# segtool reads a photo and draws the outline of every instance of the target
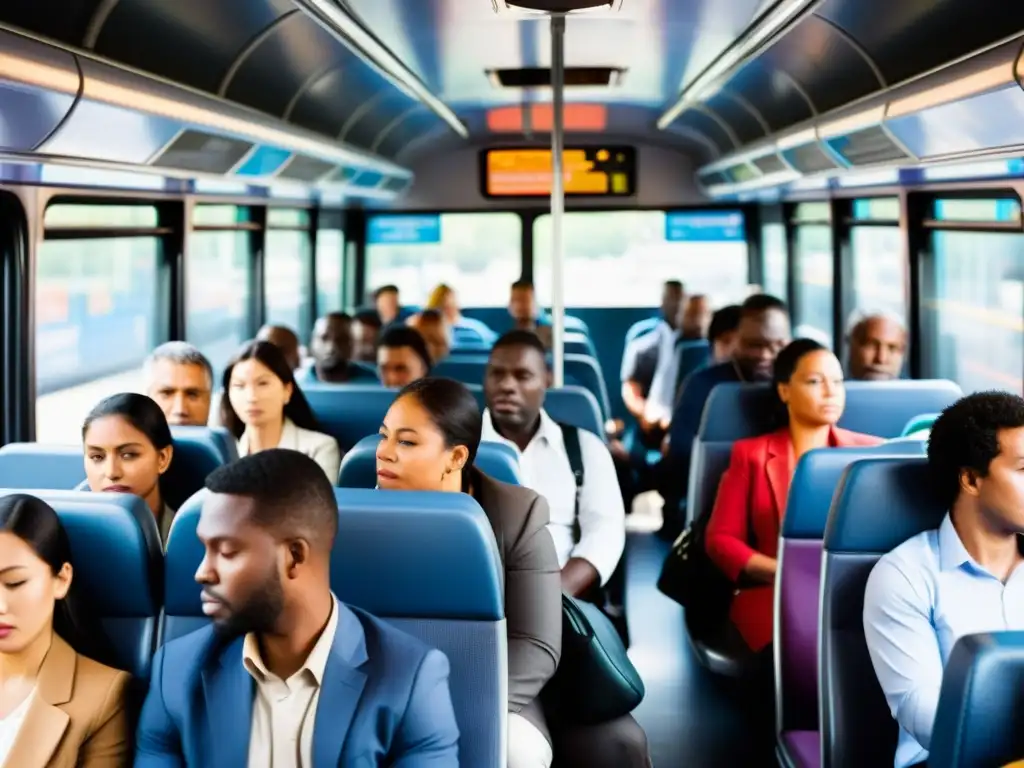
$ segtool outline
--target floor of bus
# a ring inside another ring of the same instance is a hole
[[[744,711],[742,694],[708,672],[697,662],[686,638],[682,608],[657,590],[655,585],[669,545],[647,531],[653,526],[644,524],[645,510],[634,507],[627,543],[627,602],[631,640],[630,657],[645,683],[646,693],[644,700],[633,714],[646,731],[654,768],[738,766],[772,766],[775,762],[770,727],[753,723]]]

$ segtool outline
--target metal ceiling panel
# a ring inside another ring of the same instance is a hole
[[[310,87],[294,106],[291,117],[291,122],[334,138],[339,137],[343,129],[350,120],[358,120],[363,113],[375,110],[380,100],[390,93],[398,97],[400,93],[375,71],[361,64],[355,64],[341,69],[332,70]],[[403,102],[412,103],[410,98],[400,95]]]
[[[105,23],[96,44],[96,52],[120,62],[213,93],[217,92],[221,80],[245,45],[284,13],[294,11],[291,0],[120,0]]]
[[[678,126],[694,130],[710,139],[717,148],[720,154],[725,154],[733,151],[738,148],[733,139],[720,123],[706,113],[698,109],[692,109],[682,115],[676,122]]]
[[[766,121],[773,132],[777,132],[789,126],[811,119],[814,115],[809,98],[799,84],[785,72],[777,69],[769,70],[761,60],[757,59],[744,66],[728,85],[729,90],[743,95]]]
[[[225,92],[227,98],[276,116],[281,117],[296,94],[311,76],[332,66],[338,66],[355,58],[351,52],[339,45],[327,31],[305,14],[295,13],[282,20],[252,49],[234,72]]]
[[[4,0],[0,5],[0,18],[4,23],[36,33],[70,45],[81,45],[94,12],[102,0]]]
[[[889,84],[895,84],[908,78],[931,70],[1024,30],[1024,3],[1015,0],[845,0],[826,0],[816,12],[844,30],[861,45],[878,66]]]
[[[377,135],[390,123],[411,105],[411,101],[402,94],[392,89],[387,92],[381,93],[374,103],[374,107],[357,118],[351,120],[342,137],[345,141],[368,150],[372,147]]]
[[[722,91],[707,102],[707,106],[711,109],[729,125],[742,145],[764,137],[768,134],[767,126],[763,124],[753,112],[753,107],[742,103],[742,97],[737,97],[728,92]]]
[[[404,116],[400,123],[394,126],[383,139],[376,137],[379,143],[375,152],[386,157],[393,157],[414,138],[440,125],[440,120],[433,114],[425,110],[419,110],[413,113]]]

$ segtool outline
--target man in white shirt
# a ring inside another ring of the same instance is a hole
[[[545,392],[550,383],[543,344],[534,334],[524,331],[511,331],[496,341],[492,349],[485,375],[484,388],[487,406],[484,413],[482,439],[506,443],[517,451],[524,485],[546,497],[550,508],[549,527],[560,563],[563,590],[574,596],[586,596],[607,583],[622,556],[625,539],[624,509],[611,454],[599,437],[585,430],[574,430],[578,438],[583,477],[577,503],[577,488],[563,430],[543,409]]]

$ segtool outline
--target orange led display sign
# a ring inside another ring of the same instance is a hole
[[[565,148],[563,155],[564,188],[566,196],[627,196],[635,194],[635,150],[630,147]],[[489,197],[541,197],[550,195],[553,175],[552,166],[552,153],[550,149],[494,149],[483,152],[483,193]]]

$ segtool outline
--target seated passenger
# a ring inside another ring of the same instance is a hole
[[[967,634],[1024,629],[1024,543],[1024,487],[1021,482],[1021,468],[1024,464],[1024,398],[1005,392],[983,392],[967,396],[945,410],[933,426],[928,445],[928,463],[934,486],[948,503],[949,511],[939,528],[916,535],[880,559],[869,576],[864,597],[864,633],[873,666],[900,732],[894,765],[898,768],[926,763],[945,664],[957,639]]]
[[[542,495],[550,506],[549,529],[561,569],[562,590],[574,596],[594,598],[597,589],[607,583],[622,556],[625,540],[624,508],[611,455],[602,440],[586,430],[556,423],[543,408],[546,388],[551,384],[543,346],[534,334],[524,331],[512,331],[497,339],[490,355],[483,383],[487,406],[483,416],[482,439],[506,443],[517,451],[524,485]],[[583,485],[577,500],[577,490],[564,434],[565,429],[574,431],[583,471]]]
[[[375,310],[360,310],[354,316],[351,325],[353,344],[353,359],[357,361],[376,365],[376,348],[381,329],[381,322],[380,318]]]
[[[268,342],[277,347],[282,353],[290,369],[295,372],[301,367],[302,359],[299,339],[293,330],[284,326],[270,325],[263,325],[256,334],[256,340]]]
[[[536,334],[541,340],[546,350],[550,350],[552,346],[552,328],[549,321],[544,315],[536,300],[535,290],[532,282],[525,280],[518,280],[511,285],[508,311],[513,323],[513,329],[530,331]]]
[[[509,681],[508,768],[547,768],[555,757],[573,768],[648,768],[646,737],[635,720],[628,716],[610,723],[554,734],[554,748],[538,695],[557,669],[561,652],[562,618],[558,561],[548,529],[549,514],[547,501],[533,490],[496,481],[473,467],[482,432],[482,417],[474,396],[463,384],[447,378],[423,378],[400,391],[385,416],[377,452],[378,487],[385,489],[467,492],[479,502],[496,536],[504,569]],[[562,756],[562,746],[575,750],[568,758]]]
[[[18,494],[0,498],[0,591],[3,595],[3,609],[0,615],[5,628],[0,637],[0,709],[5,713],[0,726],[0,764],[20,768],[45,768],[49,766],[77,766],[83,768],[118,768],[131,765],[126,692],[130,674],[99,663],[110,655],[95,626],[84,627],[80,622],[89,620],[88,607],[78,604],[68,537],[56,512],[48,504],[30,495]]]
[[[689,295],[681,308],[678,323],[680,341],[688,341],[706,339],[712,315],[711,305],[708,296],[701,294]]]
[[[431,364],[430,354],[425,341],[417,330],[401,325],[397,325],[390,328],[382,334],[377,350],[378,375],[385,387],[401,388],[414,381],[429,375]]]
[[[313,365],[301,374],[304,382],[346,383],[356,379],[367,380],[367,371],[351,364],[353,346],[352,319],[348,314],[341,312],[333,312],[317,319],[313,329],[310,345],[310,353],[313,359]]]
[[[408,319],[407,323],[408,327],[414,328],[423,338],[430,354],[432,365],[436,364],[448,356],[451,349],[451,332],[443,316],[439,311],[427,309]]]
[[[213,386],[213,370],[207,358],[195,347],[182,341],[171,341],[157,347],[146,360],[143,367],[146,393],[161,407],[169,424],[176,426],[206,426],[209,420]]]
[[[384,329],[393,322],[402,320],[406,314],[401,306],[399,298],[399,290],[397,286],[388,284],[377,288],[372,295],[378,316]]]
[[[162,542],[166,542],[175,512],[164,503],[160,480],[170,466],[173,455],[172,435],[162,410],[150,397],[136,393],[123,393],[108,397],[95,406],[85,419],[83,427],[84,462],[88,486],[92,492],[111,492],[133,494],[143,499],[155,517]]]
[[[484,323],[476,319],[464,317],[461,313],[455,292],[450,286],[441,283],[431,293],[425,305],[424,309],[434,309],[441,312],[449,326],[457,332],[461,329],[469,331],[486,343],[492,343],[497,338],[497,334]]]
[[[715,504],[706,531],[707,554],[730,580],[742,587],[732,600],[730,618],[749,648],[759,652],[772,641],[773,629],[773,585],[776,573],[778,540],[793,472],[801,456],[814,448],[874,445],[882,440],[836,427],[844,409],[845,397],[842,368],[836,356],[816,341],[799,338],[780,352],[775,362],[773,382],[779,403],[778,407],[786,426],[768,434],[734,442],[729,466],[721,479]]]
[[[850,379],[875,381],[886,381],[900,378],[907,344],[907,332],[903,320],[893,313],[884,311],[870,312],[858,311],[851,316],[847,338],[849,349],[848,373]]]
[[[319,426],[302,391],[296,384],[293,373],[278,347],[264,340],[246,343],[226,367],[223,378],[223,386],[228,395],[221,402],[221,423],[238,439],[238,456],[245,456],[272,448],[285,448],[301,452],[314,459],[321,467],[332,484],[336,482],[340,468],[340,449],[335,439],[319,432]]]
[[[268,450],[217,469],[205,481],[210,493],[204,501],[196,532],[206,552],[194,578],[202,585],[203,610],[213,624],[163,645],[154,659],[149,691],[139,721],[135,767],[146,768],[173,765],[203,766],[430,766],[458,768],[458,734],[448,683],[449,665],[446,656],[385,622],[338,601],[330,589],[330,554],[337,531],[338,507],[332,488],[314,462],[293,450]]]
[[[742,310],[740,305],[729,305],[718,310],[713,314],[708,331],[708,340],[711,347],[711,357],[710,364],[715,365],[727,362],[733,358],[738,340],[738,329]]]

